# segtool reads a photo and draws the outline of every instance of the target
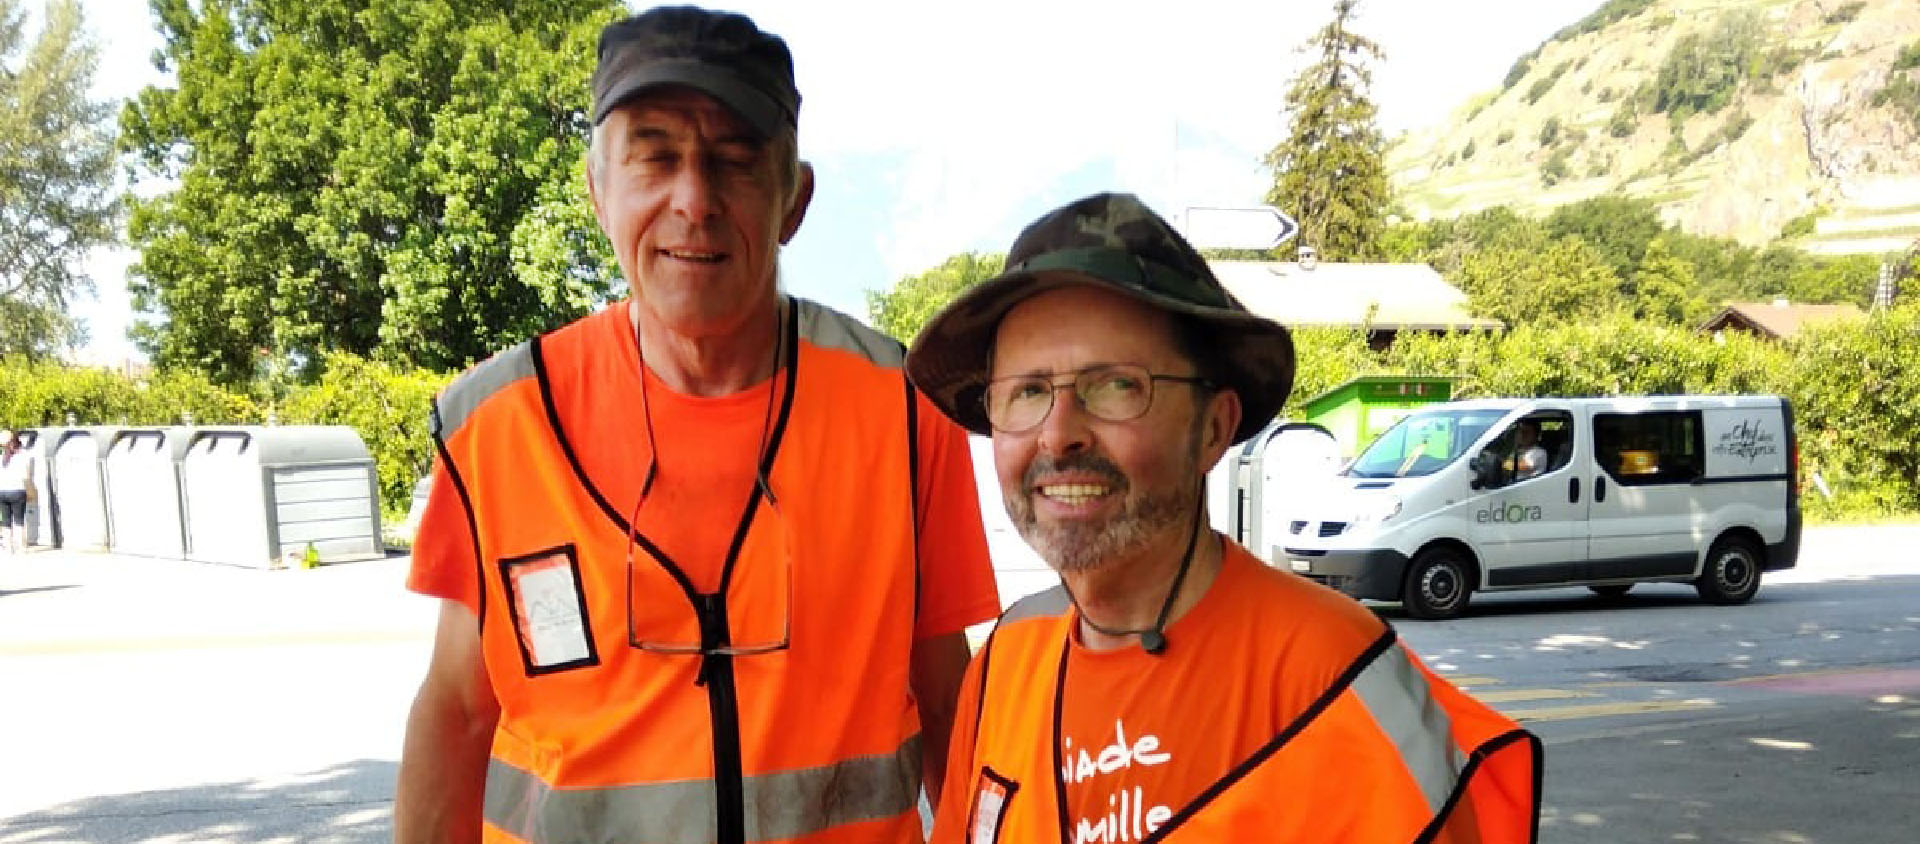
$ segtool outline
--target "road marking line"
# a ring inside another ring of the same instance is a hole
[[[1629,701],[1516,710],[1502,710],[1503,714],[1521,722],[1537,722],[1567,720],[1624,715],[1687,711],[1718,708],[1718,704],[1712,701],[1695,699],[1675,701]]]
[[[1471,675],[1443,675],[1444,679],[1458,687],[1464,688],[1488,685],[1497,685],[1503,682],[1495,677]]]
[[[148,638],[86,639],[0,644],[0,656],[27,656],[60,655],[111,652],[136,652],[313,645],[365,645],[432,641],[433,632],[428,630],[410,631],[387,630],[383,631],[328,631],[184,635]]]
[[[1540,700],[1595,697],[1592,693],[1557,689],[1537,688],[1539,689],[1520,689],[1492,690],[1470,693],[1475,698],[1485,703],[1507,703]]]

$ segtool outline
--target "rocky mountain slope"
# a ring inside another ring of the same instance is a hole
[[[1726,235],[1754,245],[1783,237],[1811,251],[1830,253],[1880,252],[1906,248],[1920,237],[1920,0],[1610,0],[1516,63],[1503,88],[1466,103],[1446,124],[1408,134],[1388,154],[1396,189],[1410,211],[1421,218],[1450,216],[1497,205],[1539,210],[1609,192],[1654,198],[1670,220],[1695,233]]]

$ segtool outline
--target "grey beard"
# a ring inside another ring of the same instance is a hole
[[[1091,453],[1071,455],[1056,461],[1037,460],[1029,469],[1017,494],[1004,497],[1009,518],[1024,540],[1059,574],[1091,571],[1140,551],[1162,530],[1180,525],[1194,509],[1200,481],[1190,466],[1197,461],[1197,436],[1188,449],[1191,459],[1186,481],[1160,494],[1149,493],[1127,504],[1120,514],[1104,524],[1075,523],[1042,525],[1038,522],[1031,503],[1033,478],[1042,472],[1063,469],[1075,469],[1101,474],[1116,494],[1124,496],[1132,488],[1129,481],[1112,462]]]

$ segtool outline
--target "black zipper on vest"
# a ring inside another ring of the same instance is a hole
[[[706,687],[712,724],[717,841],[721,844],[744,844],[744,779],[737,690],[732,655],[710,653],[702,657],[699,683]],[[727,644],[729,628],[724,593],[698,595],[694,602],[700,623],[703,643],[710,648]]]
[[[708,654],[701,656],[696,684],[704,686],[708,696],[713,743],[717,843],[722,844],[745,844],[744,774],[738,699],[732,655]],[[748,499],[725,560],[719,588],[712,594],[698,592],[678,565],[644,535],[635,535],[636,543],[663,566],[682,588],[699,621],[703,647],[710,648],[732,644],[724,599],[733,569],[766,488],[757,482]],[[540,337],[529,346],[548,421],[575,475],[604,514],[623,534],[632,532],[625,518],[604,496],[585,471],[565,433],[553,397]],[[798,359],[798,307],[787,299],[789,311],[784,339],[787,381],[780,409],[759,468],[760,477],[769,478],[797,395]]]

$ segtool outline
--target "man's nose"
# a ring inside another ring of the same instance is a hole
[[[678,170],[672,183],[671,202],[672,210],[677,214],[697,222],[706,220],[717,213],[719,205],[714,175],[708,163],[702,158],[694,157]]]
[[[1055,385],[1052,406],[1040,425],[1038,446],[1042,453],[1052,456],[1062,456],[1084,450],[1090,446],[1092,434],[1089,415],[1082,405],[1072,384]]]

